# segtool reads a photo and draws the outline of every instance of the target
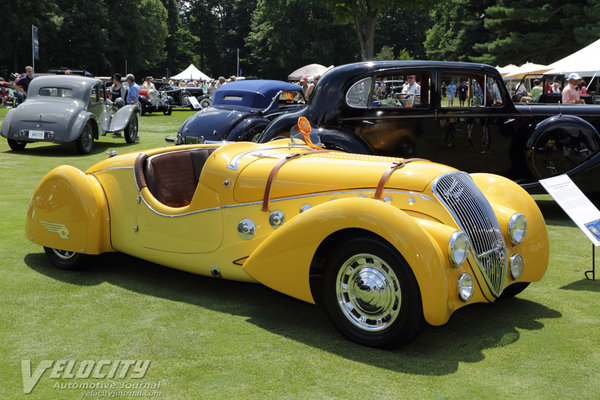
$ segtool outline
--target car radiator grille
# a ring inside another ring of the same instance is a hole
[[[464,172],[453,172],[440,176],[433,186],[434,193],[450,212],[456,221],[458,225],[469,238],[478,266],[482,272],[490,289],[495,296],[499,296],[503,290],[507,273],[507,266],[506,245],[496,216],[488,201],[469,175]]]

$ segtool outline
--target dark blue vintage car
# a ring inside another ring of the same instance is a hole
[[[175,141],[179,144],[220,141],[238,141],[251,140],[268,126],[273,119],[285,113],[299,110],[304,107],[306,102],[301,86],[274,80],[243,80],[225,84],[215,92],[211,106],[198,112],[186,120],[179,130],[177,138],[167,137],[167,141]]]

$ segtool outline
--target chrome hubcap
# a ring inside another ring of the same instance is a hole
[[[63,260],[69,260],[73,258],[76,254],[75,252],[68,251],[64,250],[52,249],[55,255],[59,258]]]
[[[383,259],[371,254],[357,254],[348,259],[341,267],[336,280],[336,294],[340,308],[349,321],[359,328],[368,331],[381,331],[394,322],[399,313],[401,304],[401,290],[399,281],[393,270]]]

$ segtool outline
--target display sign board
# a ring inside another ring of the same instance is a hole
[[[600,212],[594,205],[573,182],[568,176],[563,174],[552,178],[543,179],[539,181],[545,189],[595,246],[600,246]]]
[[[188,98],[191,104],[195,110],[197,110],[201,108],[201,107],[196,97],[194,96],[189,96]]]

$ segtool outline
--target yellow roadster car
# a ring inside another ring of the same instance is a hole
[[[493,302],[501,297],[514,296],[544,275],[548,261],[548,239],[544,220],[534,201],[520,186],[503,177],[487,174],[470,174],[422,159],[399,159],[322,150],[302,125],[303,140],[286,138],[264,144],[243,142],[215,145],[202,144],[160,148],[112,157],[82,171],[70,166],[59,166],[48,173],[36,188],[27,214],[26,235],[33,242],[43,246],[50,261],[59,268],[76,269],[88,265],[95,254],[118,251],[166,266],[216,278],[261,283],[281,293],[324,306],[334,325],[349,339],[368,346],[395,347],[412,340],[426,324],[444,325],[455,310],[472,303]]]

